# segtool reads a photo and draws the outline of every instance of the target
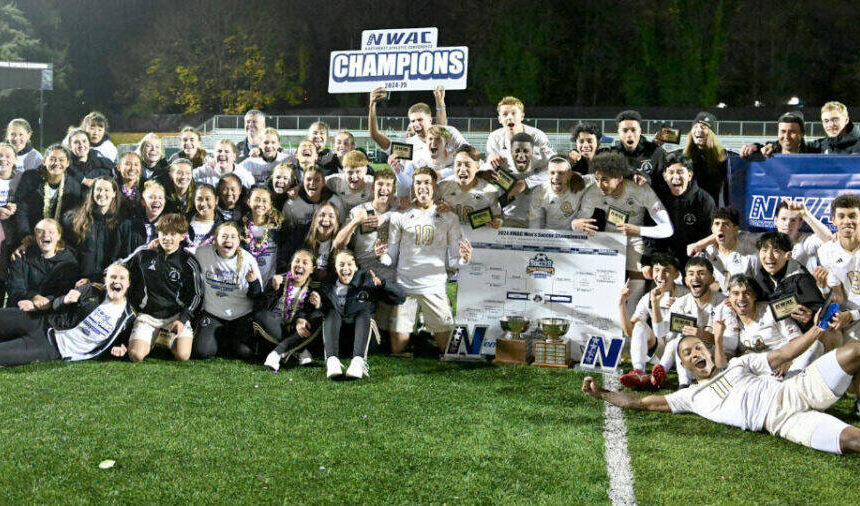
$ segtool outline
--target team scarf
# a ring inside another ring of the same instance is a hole
[[[56,196],[56,204],[54,216],[55,220],[60,221],[63,195],[64,193],[65,172],[60,181]],[[50,185],[46,178],[43,187],[43,218],[50,218],[51,201],[53,200],[48,195]]]

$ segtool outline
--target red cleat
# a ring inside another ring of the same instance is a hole
[[[641,390],[650,387],[650,381],[649,377],[645,371],[638,369],[634,369],[622,375],[618,380],[626,387],[633,390]]]
[[[650,386],[654,389],[660,389],[665,381],[667,377],[667,373],[665,369],[662,365],[658,364],[652,368],[650,380]]]

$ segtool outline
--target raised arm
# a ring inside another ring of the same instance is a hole
[[[369,133],[372,139],[384,150],[388,150],[391,143],[390,139],[379,130],[377,119],[376,109],[378,101],[385,97],[386,91],[381,87],[375,89],[370,93],[369,102],[369,112],[368,117],[369,129]]]
[[[585,394],[602,400],[625,409],[632,409],[646,411],[651,411],[670,412],[671,410],[664,396],[660,395],[651,395],[644,397],[640,397],[624,392],[614,392],[604,389],[598,385],[592,377],[588,376],[583,379],[582,392]]]
[[[435,125],[446,126],[447,124],[447,113],[445,101],[445,90],[442,85],[438,85],[433,92],[435,100],[436,111],[435,120]]]
[[[793,201],[789,201],[789,209],[800,212],[803,220],[811,229],[819,239],[825,242],[832,239],[832,232],[826,225],[810,213],[804,202]]]
[[[768,353],[767,358],[771,369],[775,370],[783,364],[792,361],[805,351],[817,340],[822,336],[825,331],[820,328],[817,322],[812,327],[801,336],[790,341],[781,347]]]

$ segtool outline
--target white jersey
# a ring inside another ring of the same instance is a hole
[[[673,303],[679,298],[690,293],[686,286],[674,285],[674,293],[665,292],[659,297],[658,302],[662,321],[669,321],[670,317],[670,309]],[[650,292],[647,292],[638,302],[630,319],[636,319],[642,322],[646,322],[650,317],[653,321],[653,316],[650,297]]]
[[[394,266],[386,266],[381,263],[374,252],[374,246],[377,240],[388,243],[390,219],[395,210],[390,210],[382,214],[374,212],[371,201],[350,209],[349,221],[353,220],[361,206],[373,213],[378,217],[379,224],[376,229],[362,231],[361,225],[356,229],[351,239],[350,246],[355,255],[357,265],[362,268],[372,269],[377,276],[391,282],[396,281]]]
[[[413,145],[413,153],[411,162],[414,163],[415,167],[420,167],[426,165],[433,165],[429,147],[426,141],[426,138],[422,138],[417,135],[412,135],[404,140],[392,139],[393,141],[407,143]],[[444,125],[443,127],[451,133],[451,137],[447,145],[448,150],[450,154],[450,158],[453,159],[453,154],[461,147],[468,144],[463,135],[455,127]],[[391,154],[391,145],[385,152]]]
[[[776,395],[782,387],[782,383],[772,375],[773,371],[768,363],[767,353],[753,353],[729,360],[726,368],[711,379],[667,395],[665,399],[673,413],[691,412],[715,422],[753,431],[761,430],[770,407]]]
[[[584,189],[579,209],[576,213],[576,218],[591,218],[594,214],[595,209],[601,209],[609,216],[610,207],[627,215],[626,223],[640,226],[644,223],[645,215],[649,214],[653,218],[660,212],[666,212],[665,208],[651,187],[647,185],[640,186],[625,178],[622,182],[622,190],[618,196],[603,195],[596,184],[590,184]],[[638,263],[644,251],[644,243],[643,238],[630,236],[627,240],[626,270],[638,270]],[[605,231],[610,232],[618,232],[614,224],[607,221]]]
[[[96,146],[92,146],[92,149],[99,152],[102,156],[109,160],[113,163],[116,163],[118,154],[117,146],[110,140],[108,139],[103,141],[100,145]]]
[[[4,179],[0,178],[0,206],[4,206],[10,202],[15,202],[15,192],[20,181],[21,177],[21,173],[14,173],[10,179]]]
[[[439,213],[432,205],[429,209],[411,208],[393,214],[390,219],[388,247],[392,262],[396,267],[397,281],[404,289],[407,294],[444,293],[448,276],[447,271],[457,269],[459,257],[459,241],[462,235],[458,219],[452,212]]]
[[[528,125],[523,125],[523,132],[531,136],[534,140],[533,149],[533,160],[532,165],[536,168],[545,168],[550,158],[556,154],[555,150],[552,147],[546,134],[542,131]],[[511,151],[511,142],[506,128],[499,128],[489,134],[486,144],[485,150],[487,155],[498,154],[504,157],[508,162],[508,167],[513,167],[513,163]]]
[[[697,322],[697,327],[711,331],[713,327],[714,318],[717,308],[722,302],[724,298],[722,294],[714,292],[709,301],[700,306],[696,301],[692,293],[688,293],[676,299],[669,309],[670,317],[672,313],[695,318]],[[670,324],[670,319],[663,319],[664,324],[668,330],[666,337],[667,342],[681,336],[680,333],[671,331]]]
[[[770,351],[781,347],[793,339],[802,335],[801,330],[793,319],[789,318],[777,321],[774,317],[767,302],[759,302],[756,306],[756,313],[753,324],[745,326],[733,309],[721,303],[714,317],[715,321],[722,321],[725,325],[724,339],[739,342],[745,350],[757,352]]]
[[[357,191],[350,188],[348,183],[344,174],[339,173],[327,176],[325,182],[326,186],[334,192],[341,200],[343,204],[343,208],[347,211],[358,205],[371,201],[373,198],[373,176],[366,175],[364,179],[364,187]],[[345,223],[342,219],[341,223]]]
[[[85,360],[93,357],[100,351],[116,332],[120,320],[126,308],[126,303],[115,304],[105,300],[75,327],[65,330],[57,330],[53,332],[59,353],[65,360]]]
[[[560,193],[556,193],[552,190],[550,182],[547,181],[533,191],[530,196],[529,229],[571,230],[571,223],[579,206],[586,189],[575,193],[566,188]]]
[[[738,231],[736,249],[728,253],[721,253],[717,245],[713,244],[707,246],[701,255],[712,263],[714,271],[714,278],[719,284],[724,294],[728,294],[728,284],[731,277],[740,274],[754,276],[759,261],[758,254],[755,244],[757,235],[744,231]]]
[[[257,263],[248,251],[241,249],[231,258],[223,258],[218,254],[213,244],[198,247],[194,255],[200,266],[200,270],[203,283],[203,309],[209,314],[218,318],[229,320],[233,320],[250,313],[253,308],[252,300],[246,296],[250,285],[246,278],[248,272],[253,271],[257,273],[257,280],[261,281],[261,275]],[[242,259],[240,269],[238,266],[240,254]]]
[[[208,184],[214,186],[216,186],[222,177],[227,174],[221,172],[217,167],[207,164],[193,170],[193,178],[195,182]],[[248,169],[240,165],[234,165],[232,173],[239,178],[243,187],[249,188],[255,184],[255,178]]]
[[[492,183],[476,178],[474,186],[464,192],[457,180],[453,176],[439,182],[436,195],[450,206],[459,219],[460,223],[466,231],[471,230],[471,223],[468,216],[474,212],[489,208],[494,218],[501,217],[502,210],[498,200],[502,193],[501,189]]]
[[[860,251],[852,253],[844,249],[838,241],[825,243],[819,250],[819,258],[823,267],[828,270],[827,285],[831,287],[842,286],[846,299],[842,306],[848,310],[860,309]]]
[[[16,172],[21,173],[27,170],[37,169],[42,165],[43,159],[42,154],[37,150],[32,148],[28,151],[17,155],[16,162]]]
[[[810,234],[800,234],[798,240],[794,243],[792,251],[792,258],[812,272],[818,264],[818,250],[822,247],[823,243],[822,239],[815,234]]]
[[[283,163],[287,162],[290,154],[278,151],[273,161],[267,161],[260,156],[247,158],[237,165],[244,168],[253,175],[256,184],[263,184],[273,172],[274,168]]]
[[[400,198],[410,196],[410,190],[412,185],[414,172],[419,168],[423,166],[427,166],[433,168],[436,172],[438,182],[453,175],[453,156],[449,156],[447,160],[442,161],[438,164],[434,164],[431,159],[428,163],[419,163],[414,160],[401,162],[400,170],[396,173],[396,196]]]

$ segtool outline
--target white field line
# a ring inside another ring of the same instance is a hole
[[[604,419],[605,459],[610,483],[608,493],[612,505],[637,505],[634,490],[634,479],[629,458],[625,423],[622,409],[605,401],[604,406]],[[616,375],[604,375],[604,387],[616,392],[621,386]]]

